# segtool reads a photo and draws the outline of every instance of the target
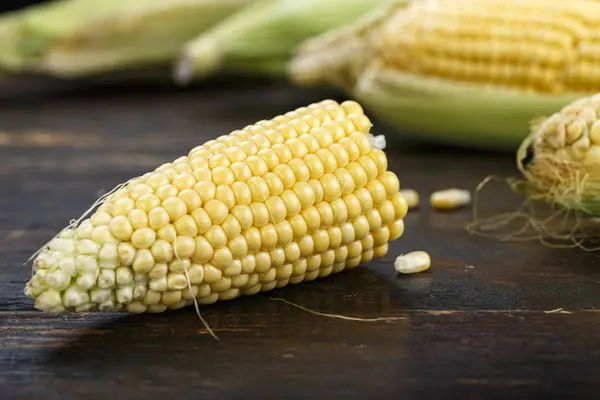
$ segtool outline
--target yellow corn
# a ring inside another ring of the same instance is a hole
[[[596,31],[600,20],[600,2],[585,0],[433,0],[415,1],[408,6],[403,2],[382,8],[351,25],[309,40],[302,45],[291,66],[292,78],[299,84],[331,82],[342,86],[364,105],[386,120],[435,140],[466,145],[497,148],[516,148],[521,141],[531,119],[546,115],[580,97],[600,91],[600,34]]]
[[[124,184],[104,199],[90,217],[64,230],[41,251],[34,262],[35,275],[26,285],[25,294],[35,299],[35,308],[54,313],[95,310],[141,312],[157,312],[189,306],[196,300],[201,304],[208,304],[315,279],[337,273],[386,254],[389,240],[395,240],[403,234],[407,203],[400,193],[398,176],[387,169],[387,157],[369,131],[372,124],[358,103],[325,100],[221,136],[191,150],[188,154]]]
[[[531,198],[540,198],[568,209],[580,211],[595,216],[600,215],[600,137],[600,122],[598,118],[600,110],[600,94],[583,98],[569,104],[547,118],[536,122],[530,134],[523,142],[517,154],[517,163],[520,170],[527,179],[526,184],[517,187]]]
[[[475,82],[494,86],[541,92],[564,92],[578,90],[600,89],[600,72],[596,68],[600,59],[600,36],[596,28],[600,20],[600,5],[590,1],[538,0],[531,1],[513,0],[438,0],[434,6],[431,2],[416,2],[411,8],[394,14],[381,26],[381,34],[377,49],[382,62],[392,68],[420,75],[433,76],[454,81]]]

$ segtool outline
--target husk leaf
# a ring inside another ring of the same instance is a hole
[[[175,0],[171,1],[155,0],[62,0],[27,8],[10,16],[10,22],[18,33],[10,38],[10,46],[19,62],[3,62],[14,72],[37,72],[56,76],[69,77],[95,74],[122,69],[151,66],[162,63],[169,63],[179,50],[182,44],[220,21],[231,13],[255,0]]]
[[[296,46],[304,40],[357,19],[380,4],[388,3],[392,0],[330,0],[326,1],[316,0],[261,0],[233,14],[217,25],[186,44],[180,58],[174,66],[174,79],[181,84],[186,84],[193,80],[203,78],[224,69],[270,74],[283,75],[287,73],[286,66]],[[262,65],[269,66],[266,70]]]

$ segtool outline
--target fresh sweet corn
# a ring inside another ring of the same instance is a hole
[[[179,50],[181,45],[217,23],[241,7],[250,4],[252,0],[55,0],[50,2],[28,7],[0,18],[0,68],[10,73],[33,72],[68,77],[96,74],[141,67],[167,66]]]
[[[600,20],[600,2],[587,0],[428,0],[386,5],[355,22],[306,41],[300,47],[289,67],[293,81],[300,85],[332,83],[343,88],[377,116],[422,139],[466,146],[514,151],[522,141],[532,119],[545,116],[579,98],[600,91],[600,34],[596,31]]]
[[[516,188],[531,198],[542,199],[570,210],[575,210],[594,216],[600,216],[600,121],[598,117],[600,110],[600,93],[592,96],[585,97],[569,104],[547,118],[536,122],[529,136],[524,140],[517,153],[517,164],[527,181]]]
[[[389,242],[403,235],[407,203],[400,193],[398,176],[388,169],[386,154],[374,144],[382,143],[370,134],[371,122],[357,102],[325,100],[221,136],[192,149],[188,154],[124,184],[105,197],[91,216],[64,230],[44,247],[34,261],[35,276],[26,284],[25,294],[35,299],[35,308],[54,313],[95,310],[141,312],[157,312],[189,306],[196,300],[201,304],[208,304],[315,279],[337,273],[386,254]]]
[[[180,84],[186,84],[195,79],[200,79],[223,69],[269,75],[282,76],[286,71],[285,67],[291,56],[295,47],[304,40],[356,19],[379,5],[391,2],[389,0],[262,0],[233,14],[211,29],[203,33],[185,45],[183,52],[174,69],[174,80]]]

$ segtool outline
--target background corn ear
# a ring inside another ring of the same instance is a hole
[[[176,64],[173,78],[182,85],[196,78],[205,77],[223,68],[272,75],[285,75],[285,67],[295,47],[305,39],[354,20],[381,4],[390,2],[390,0],[330,0],[326,1],[316,0],[262,0],[241,10],[187,44],[180,59]]]
[[[168,65],[182,44],[220,21],[226,16],[254,0],[175,0],[171,1],[155,0],[60,0],[29,7],[7,15],[0,21],[0,25],[8,28],[0,30],[1,47],[11,51],[0,57],[1,68],[11,73],[37,72],[66,77],[88,75],[161,63]]]
[[[544,0],[525,2],[517,0],[433,0],[420,2],[387,4],[357,21],[308,40],[301,45],[289,66],[292,81],[300,85],[334,84],[346,91],[377,116],[421,140],[479,148],[514,151],[529,131],[529,126],[534,120],[554,112],[570,102],[588,94],[600,91],[600,74],[595,66],[600,57],[600,36],[596,31],[600,18],[600,2],[587,0]]]
[[[520,186],[523,194],[532,199],[541,200],[566,209],[579,212],[583,216],[600,216],[600,198],[598,189],[600,185],[600,122],[599,118],[600,104],[600,93],[584,97],[568,104],[534,126],[519,148],[517,154],[517,167],[526,179]]]
[[[20,33],[20,27],[17,18],[13,13],[7,14],[0,19],[0,77],[8,73],[22,69],[23,58],[19,53],[17,36],[18,37]]]

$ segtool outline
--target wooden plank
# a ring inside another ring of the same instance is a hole
[[[548,249],[535,242],[502,242],[470,236],[463,228],[473,218],[470,209],[445,214],[431,210],[426,201],[431,191],[447,187],[473,188],[488,175],[515,176],[514,156],[415,148],[394,141],[395,131],[374,119],[376,133],[388,135],[390,168],[399,175],[402,186],[415,188],[422,194],[423,206],[407,215],[405,235],[391,245],[388,256],[347,273],[246,298],[204,307],[201,312],[222,340],[218,344],[207,333],[191,308],[158,315],[86,314],[64,317],[43,315],[21,293],[31,269],[21,263],[58,230],[85,210],[102,191],[181,155],[203,141],[325,97],[323,91],[299,91],[274,84],[253,88],[209,87],[183,91],[160,89],[138,92],[92,89],[52,95],[53,91],[30,95],[28,101],[0,102],[0,273],[0,393],[22,399],[159,398],[172,394],[182,399],[213,398],[314,398],[320,395],[335,399],[400,398],[587,398],[600,384],[600,353],[597,342],[600,319],[600,273],[597,256],[578,250]],[[431,271],[413,276],[396,276],[392,266],[396,255],[418,249],[429,251],[434,262]],[[486,211],[510,210],[520,200],[498,183],[484,195],[483,204]],[[381,316],[405,317],[401,321],[382,323],[346,321],[311,314],[270,297],[278,297],[317,311],[366,318]],[[561,308],[569,313],[547,312]]]

